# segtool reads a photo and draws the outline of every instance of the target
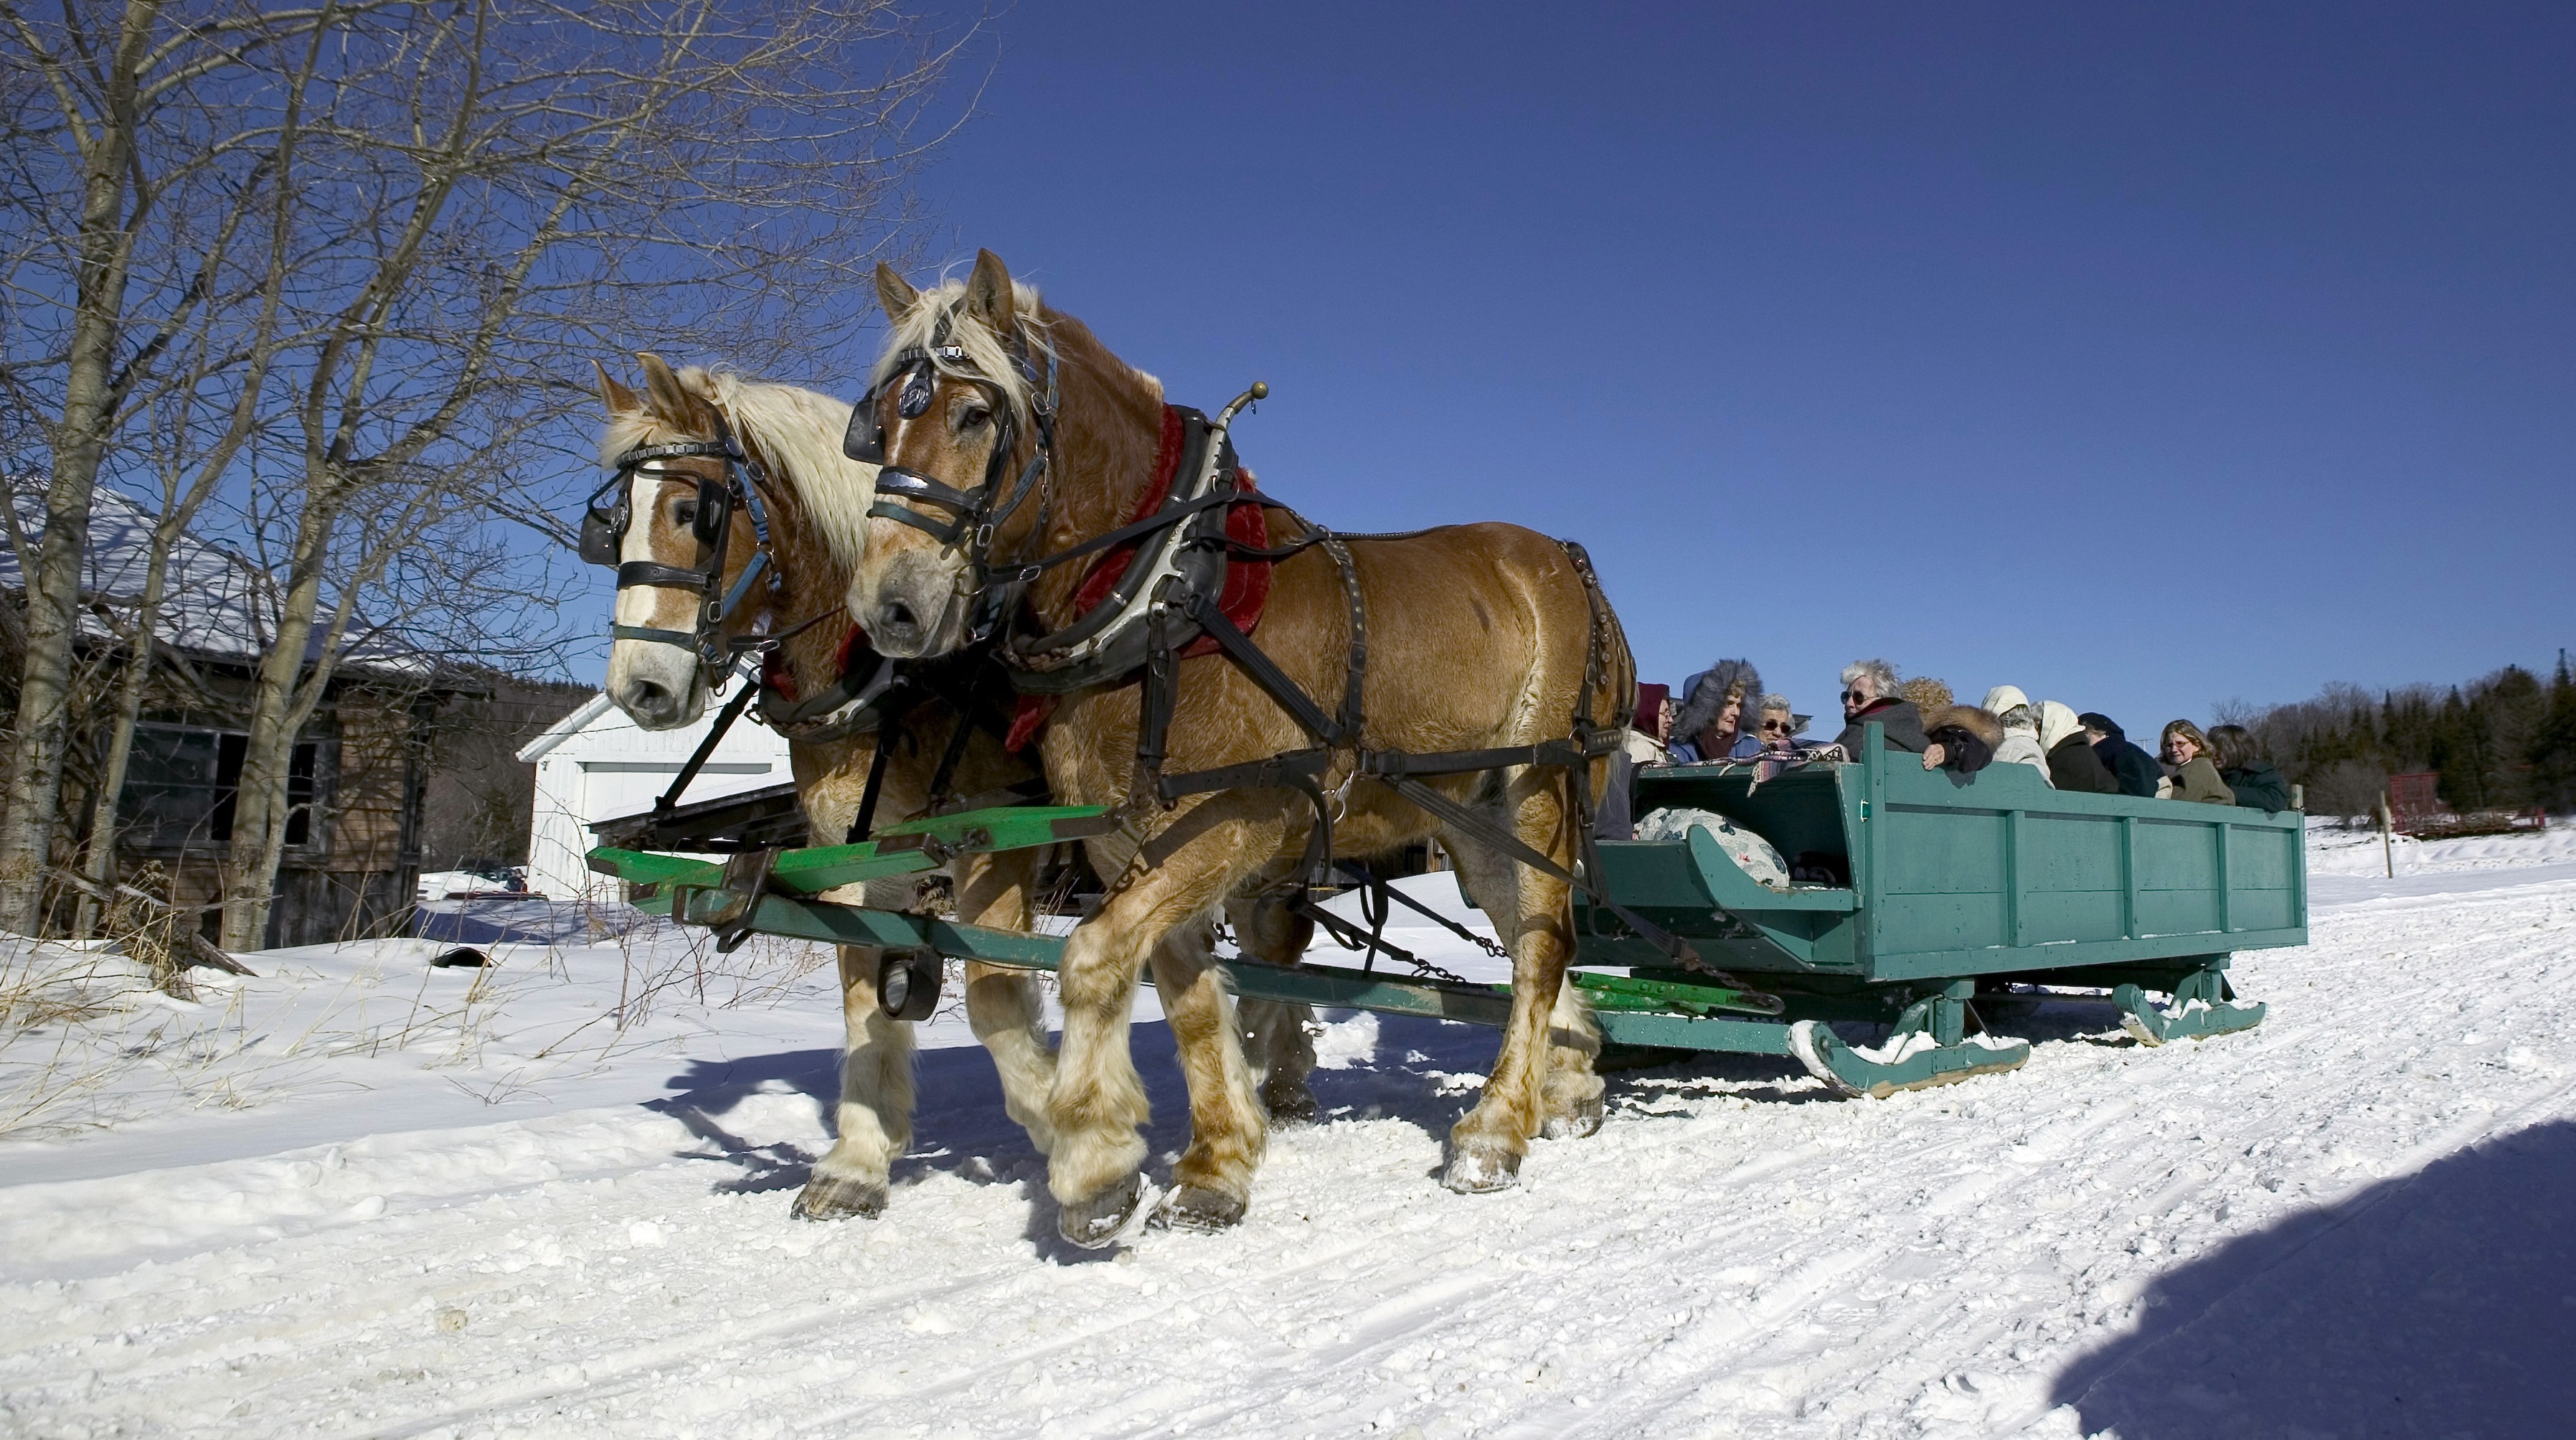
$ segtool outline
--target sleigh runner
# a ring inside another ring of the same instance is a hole
[[[1763,781],[1742,764],[1647,769],[1636,778],[1636,810],[1682,805],[1722,815],[1814,865],[1848,872],[1849,884],[1759,884],[1702,830],[1677,840],[1600,843],[1605,889],[1622,907],[1691,942],[1704,968],[1684,971],[1609,915],[1583,914],[1575,986],[1583,992],[1608,1044],[1659,1050],[1745,1053],[1791,1057],[1839,1093],[1880,1096],[2019,1067],[2030,1045],[1994,1034],[1995,1015],[1978,1010],[1979,987],[2004,982],[2107,990],[2124,1028],[2146,1045],[2251,1028],[2266,1007],[2236,999],[2226,976],[2233,952],[2306,943],[2303,816],[2051,791],[2025,766],[1992,766],[1970,777],[1922,770],[1915,756],[1885,749],[1874,727],[1856,763],[1811,764]],[[716,932],[722,944],[753,933],[884,950],[878,995],[890,1016],[924,1018],[937,1001],[941,956],[1022,970],[1054,970],[1063,939],[821,899],[824,892],[874,879],[931,871],[954,857],[1058,844],[1104,833],[1115,821],[1102,806],[987,809],[888,826],[865,844],[745,852],[721,864],[606,846],[591,853],[592,869],[627,880],[637,907]],[[1391,967],[1224,961],[1237,996],[1499,1026],[1509,1014],[1509,987],[1398,971]],[[1838,1021],[1888,1026],[1883,1044],[1857,1047],[1830,1027]]]

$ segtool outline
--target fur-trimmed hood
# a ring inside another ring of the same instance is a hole
[[[2005,732],[2000,720],[1992,711],[1976,706],[1953,704],[1924,713],[1924,730],[1927,736],[1936,737],[1944,729],[1956,728],[1981,740],[1991,752],[2002,745]]]
[[[1674,739],[1693,739],[1723,711],[1730,694],[1741,700],[1742,715],[1748,719],[1764,693],[1760,676],[1747,659],[1722,659],[1687,680],[1679,693],[1680,705],[1672,732]]]

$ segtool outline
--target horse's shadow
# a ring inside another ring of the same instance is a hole
[[[914,1138],[889,1177],[899,1187],[944,1173],[974,1185],[1016,1185],[1031,1202],[1031,1242],[1067,1260],[1088,1256],[1055,1239],[1055,1203],[1045,1187],[1045,1160],[1004,1112],[998,1076],[982,1047],[969,1044],[923,1049],[916,1056]],[[1428,1018],[1380,1016],[1370,1050],[1310,1077],[1324,1124],[1353,1119],[1399,1121],[1439,1142],[1477,1099],[1499,1042],[1493,1030]],[[755,1094],[805,1095],[827,1133],[838,1096],[838,1049],[818,1048],[693,1063],[666,1082],[671,1093],[648,1107],[674,1117],[736,1173],[715,1188],[728,1193],[766,1193],[803,1187],[821,1150],[788,1141],[759,1142],[727,1129],[724,1118]],[[1605,1073],[1604,1109],[1613,1117],[1652,1122],[1682,1102],[1724,1094],[1769,1105],[1803,1105],[1834,1100],[1793,1059],[1703,1052]],[[1152,1110],[1146,1131],[1149,1176],[1162,1185],[1189,1138],[1188,1099],[1168,1023],[1139,1021],[1130,1032],[1132,1052]],[[2086,997],[2028,997],[1988,1007],[1985,1020],[1996,1032],[2038,1042],[2093,1041],[2114,1023],[2106,1004]],[[1856,1030],[1852,1037],[1872,1044],[1879,1037]],[[1325,1019],[1348,1019],[1350,1012],[1328,1011]]]

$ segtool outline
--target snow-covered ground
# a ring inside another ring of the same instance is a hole
[[[1537,1145],[1512,1193],[1460,1198],[1435,1184],[1441,1137],[1491,1060],[1491,1032],[1383,1017],[1331,1014],[1316,1085],[1329,1121],[1276,1135],[1247,1222],[1218,1237],[1150,1232],[1112,1257],[1060,1247],[1038,1157],[1001,1115],[991,1067],[953,1012],[925,1027],[918,1135],[884,1219],[801,1225],[786,1204],[825,1141],[839,1020],[826,956],[764,941],[720,958],[655,924],[531,905],[458,907],[451,934],[509,934],[491,970],[431,968],[442,943],[393,942],[252,956],[256,981],[201,980],[195,1005],[140,993],[117,961],[44,946],[0,958],[0,1432],[15,1435],[1425,1435],[2563,1435],[2576,1424],[2576,837],[2565,833],[2408,846],[2389,880],[2375,835],[2316,838],[2312,945],[2240,957],[2239,985],[2274,1008],[2258,1031],[2149,1051],[2128,1042],[2102,1006],[2051,1000],[1995,1019],[2039,1043],[2022,1071],[1881,1101],[1834,1100],[1793,1066],[1734,1056],[1614,1076],[1600,1135]],[[1154,1094],[1157,1165],[1181,1144],[1184,1106],[1149,996],[1136,1043]],[[1412,928],[1393,938],[1466,969],[1458,941]]]

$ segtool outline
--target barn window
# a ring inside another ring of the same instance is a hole
[[[247,737],[239,732],[147,723],[137,728],[118,805],[118,821],[128,845],[147,850],[173,850],[225,844],[231,840]],[[312,810],[317,798],[318,745],[304,740],[291,751],[287,790],[290,809],[283,843],[291,847],[310,844]]]

